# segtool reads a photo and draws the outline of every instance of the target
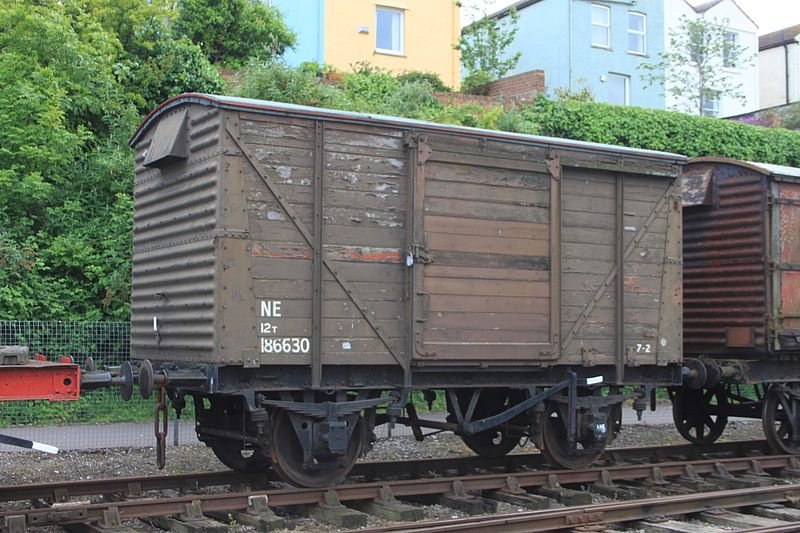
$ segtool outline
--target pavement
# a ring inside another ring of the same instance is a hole
[[[29,426],[9,428],[0,428],[0,434],[26,439],[56,447],[62,450],[79,450],[113,448],[127,448],[132,447],[143,448],[155,446],[155,438],[154,423],[122,423],[87,425],[49,426],[39,427]],[[638,424],[672,424],[671,408],[669,404],[659,405],[655,412],[645,411],[641,422],[637,420],[635,411],[629,408],[623,409],[623,425]],[[193,420],[181,421],[177,427],[171,419],[167,437],[167,445],[194,445],[199,444],[195,433]],[[397,425],[389,433],[387,425],[376,427],[376,433],[379,438],[390,436],[411,436],[411,429],[405,426]],[[428,413],[420,412],[420,417],[443,421],[445,417],[444,413]],[[28,449],[0,445],[0,452],[32,452]]]

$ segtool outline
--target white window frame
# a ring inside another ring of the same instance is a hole
[[[613,103],[616,105],[621,105],[630,106],[630,85],[631,77],[627,75],[615,73],[607,73],[606,83],[610,83],[612,79],[619,79],[623,81],[624,100],[624,104]]]
[[[628,52],[632,54],[641,55],[646,55],[647,51],[647,19],[646,14],[640,12],[630,11],[628,13],[628,33],[629,37],[628,42]],[[633,35],[641,37],[642,46],[642,50],[632,50],[630,44],[630,36]],[[637,30],[632,28],[630,22],[630,16],[640,17],[642,20],[642,30]]]
[[[739,42],[739,36],[738,32],[731,30],[726,30],[724,37],[723,60],[723,67],[731,69],[735,68],[735,63],[729,54],[729,40],[733,47],[737,47]]]
[[[591,6],[591,43],[593,47],[608,49],[611,49],[611,11],[610,7],[602,4],[592,3]],[[594,40],[594,28],[601,28],[605,29],[606,43],[596,43]],[[606,20],[605,24],[595,22],[594,15],[596,7],[597,8],[604,10],[606,15]]]
[[[703,99],[702,104],[701,115],[708,117],[719,117],[720,113],[721,99],[721,95],[720,91],[711,91],[714,93],[713,97],[705,98]]]
[[[405,13],[403,9],[378,5],[376,6],[375,19],[375,50],[377,53],[400,56],[404,55],[404,39]],[[379,32],[378,19],[380,12],[385,12],[400,16],[399,17],[399,50],[380,48],[378,45]]]

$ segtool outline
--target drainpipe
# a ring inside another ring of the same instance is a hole
[[[785,59],[785,99],[787,106],[790,102],[790,93],[789,70],[789,51],[788,44],[784,43],[783,46],[785,54],[784,53]]]

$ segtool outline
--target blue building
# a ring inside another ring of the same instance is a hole
[[[307,61],[313,61],[321,64],[325,63],[325,0],[266,0],[269,4],[277,8],[283,15],[286,23],[297,35],[297,41],[294,49],[286,51],[284,58],[288,64],[295,66]]]
[[[556,87],[576,91],[588,86],[596,101],[662,109],[666,106],[663,88],[657,85],[646,88],[640,76],[642,71],[636,67],[644,63],[658,63],[664,48],[664,0],[521,0],[490,16],[501,20],[507,17],[510,10],[515,8],[520,16],[515,42],[507,50],[509,55],[521,52],[521,58],[512,75],[537,69],[544,69],[547,91],[551,95]]]

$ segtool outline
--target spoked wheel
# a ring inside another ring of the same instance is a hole
[[[547,402],[547,408],[542,430],[542,452],[550,464],[568,469],[575,469],[586,468],[592,465],[604,451],[609,439],[605,439],[600,442],[590,438],[590,432],[578,427],[577,445],[574,453],[570,448],[568,441],[568,434],[566,413],[566,404],[560,404],[556,402]]]
[[[240,472],[249,472],[266,470],[270,464],[269,456],[262,450],[243,449],[242,442],[237,440],[228,439],[211,440],[210,445],[213,452],[222,463],[233,470]]]
[[[726,393],[722,385],[709,389],[692,389],[684,387],[678,390],[673,399],[673,419],[678,432],[688,441],[695,444],[706,445],[715,442],[723,432],[727,424],[727,415],[719,414],[720,407],[727,406],[728,402]]]
[[[364,424],[361,417],[357,417],[356,426],[351,436],[345,456],[341,456],[329,454],[317,454],[309,468],[304,465],[303,449],[291,421],[290,417],[286,411],[281,411],[273,418],[272,432],[273,466],[278,474],[285,480],[298,486],[314,488],[321,488],[338,483],[349,473],[362,451],[365,440]]]
[[[766,394],[763,402],[762,419],[763,427],[766,439],[771,447],[778,453],[795,454],[800,453],[800,384],[796,383],[774,384]]]
[[[474,452],[484,458],[498,458],[506,455],[518,445],[520,440],[520,435],[508,434],[504,427],[494,427],[472,435],[461,435],[462,441]],[[484,418],[498,414],[506,410],[523,399],[520,391],[511,391],[507,389],[495,390],[487,389],[482,391],[475,409],[473,418],[477,419]],[[465,399],[459,398],[463,410],[468,404],[470,395],[460,395]]]

